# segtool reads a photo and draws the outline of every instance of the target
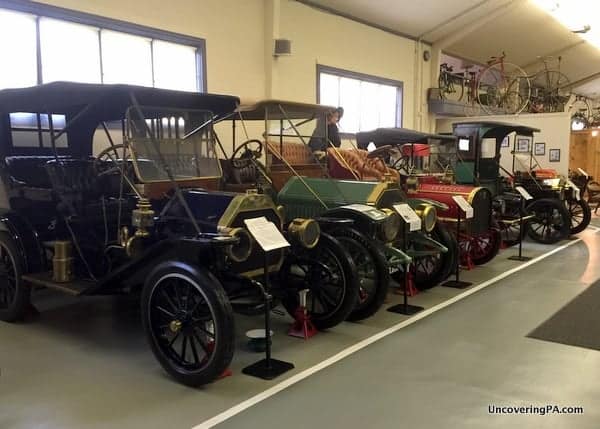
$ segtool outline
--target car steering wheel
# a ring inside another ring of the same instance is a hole
[[[391,145],[386,145],[379,147],[368,153],[367,158],[371,159],[378,158],[383,158],[388,156],[393,148]]]
[[[407,176],[411,175],[411,169],[409,166],[409,157],[404,155],[399,158],[395,160],[395,161],[391,167],[397,171],[402,175]]]
[[[118,149],[128,149],[128,146],[124,144],[118,144],[106,148],[99,153],[94,160],[93,164],[95,171],[97,171],[99,177],[113,174],[117,172],[121,172],[122,167],[119,163],[119,156]],[[113,163],[113,166],[108,168],[103,164],[107,162]],[[128,155],[124,155],[126,160]],[[110,153],[114,153],[111,155]]]
[[[254,162],[254,161],[259,160],[262,154],[263,147],[263,143],[259,140],[255,139],[250,139],[245,142],[236,149],[233,153],[229,159],[232,167],[236,169],[241,169],[246,167]],[[251,145],[256,145],[255,149],[251,149]]]

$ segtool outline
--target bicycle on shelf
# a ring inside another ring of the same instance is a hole
[[[465,66],[464,70],[459,72],[454,72],[453,67],[443,62],[440,66],[440,71],[438,81],[438,86],[441,99],[462,102],[465,104],[465,112],[466,116],[472,116],[479,113],[479,107],[477,99],[477,77],[478,71],[473,71],[470,69],[476,66],[470,65]]]
[[[533,113],[545,113],[560,112],[564,111],[566,103],[570,100],[571,94],[569,87],[570,82],[568,77],[560,71],[561,60],[561,56],[557,57],[557,61],[556,68],[552,68],[547,64],[555,58],[547,55],[546,57],[537,57],[543,64],[543,68],[535,74],[529,77],[531,84],[531,94],[529,111]]]
[[[524,70],[517,65],[505,61],[506,54],[503,51],[500,56],[491,58],[487,63],[487,67],[477,76],[477,95],[478,103],[485,112],[489,114],[505,113],[512,114],[517,114],[522,112],[527,106],[530,100],[531,90],[531,84],[529,78]]]
[[[600,115],[597,113],[593,114],[592,108],[589,99],[584,96],[575,94],[575,98],[569,107],[569,111],[571,114],[571,129],[575,131],[589,128],[595,122],[600,123]]]
[[[453,73],[453,67],[445,62],[440,65],[440,71],[438,79],[438,86],[441,99],[456,99],[460,100],[462,96],[462,89],[460,94],[456,97],[450,97],[451,94],[456,94],[457,90],[455,85],[455,81],[457,78],[461,79],[460,76]],[[462,88],[462,84],[460,87]]]

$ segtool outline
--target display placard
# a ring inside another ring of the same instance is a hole
[[[401,217],[409,226],[409,231],[417,231],[421,229],[421,219],[415,212],[408,204],[395,204],[393,206],[395,210]]]
[[[574,184],[569,178],[567,181],[567,183],[574,191],[575,198],[577,201],[581,199],[581,193],[579,187]]]
[[[578,168],[578,171],[587,178],[588,176],[589,178],[589,174],[584,170],[580,168]]]
[[[266,252],[290,246],[289,242],[285,238],[275,224],[269,221],[263,216],[261,217],[253,218],[244,220],[249,232],[263,250]]]
[[[459,207],[465,214],[465,219],[469,219],[473,217],[473,207],[465,200],[463,196],[459,195],[452,196],[452,198],[455,202],[456,202]]]
[[[387,215],[385,213],[375,207],[364,204],[348,204],[350,205],[345,205],[340,208],[344,208],[363,213],[370,218],[377,221],[384,219]]]
[[[515,189],[525,200],[530,200],[534,198],[522,187],[518,185]]]

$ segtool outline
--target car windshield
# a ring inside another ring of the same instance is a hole
[[[221,177],[221,170],[215,150],[214,134],[212,130],[212,113],[208,111],[168,109],[164,108],[142,107],[138,109],[131,107],[127,113],[127,136],[131,149],[136,172],[142,182],[178,180]]]

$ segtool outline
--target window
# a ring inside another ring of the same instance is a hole
[[[90,83],[121,83],[190,91],[205,91],[204,40],[154,29],[42,4],[24,2],[4,6],[15,10],[0,9],[0,56],[8,59],[0,69],[0,89],[29,86],[56,81],[70,81]]]
[[[52,147],[51,136],[51,129],[56,136],[65,126],[65,116],[56,114],[51,115],[21,112],[9,114],[11,131],[12,147]],[[56,148],[63,148],[68,147],[67,138],[67,134],[62,134],[55,142]]]
[[[326,105],[339,106],[344,107],[344,113],[339,125],[342,133],[353,133],[372,130],[381,127],[401,127],[402,82],[375,77],[318,65],[317,69],[318,95],[318,103]]]
[[[0,68],[0,88],[32,86],[36,84],[37,80],[36,37],[36,24],[35,17],[25,14],[6,11],[0,9],[0,58],[3,58],[2,65]]]
[[[58,20],[41,18],[40,23],[40,30],[42,79],[43,83],[55,81],[69,81],[89,83],[101,83],[100,57],[98,48],[98,30],[93,27],[70,23]]]
[[[152,71],[152,58],[151,39],[129,35],[124,33],[109,31],[101,31],[103,71],[103,83],[120,83],[133,84],[145,86],[153,86]]]

